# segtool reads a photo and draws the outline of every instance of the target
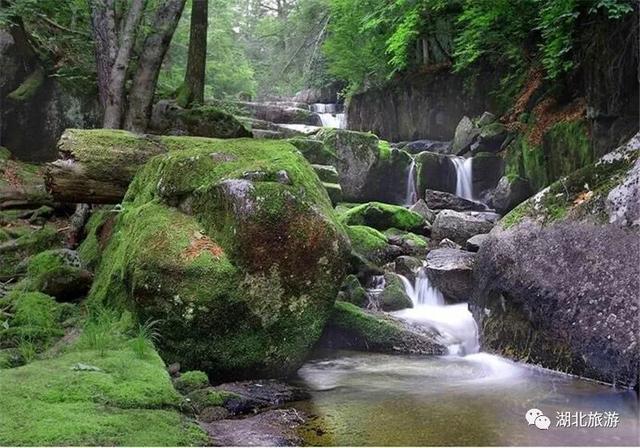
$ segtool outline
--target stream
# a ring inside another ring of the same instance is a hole
[[[513,362],[491,354],[479,352],[477,326],[466,304],[447,305],[440,291],[431,285],[423,269],[418,272],[414,283],[402,278],[407,293],[413,301],[414,307],[394,313],[396,317],[436,329],[441,334],[441,342],[448,347],[449,355],[430,357],[339,351],[321,353],[298,371],[298,381],[311,391],[312,399],[293,405],[312,417],[302,428],[301,435],[307,445],[360,446],[490,445],[624,445],[637,446],[640,442],[640,425],[638,421],[638,397],[634,391],[622,390],[529,365]],[[536,423],[529,425],[525,417],[529,409],[539,409],[548,419],[548,429],[539,429]]]

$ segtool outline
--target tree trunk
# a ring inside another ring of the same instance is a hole
[[[183,107],[186,108],[195,103],[200,104],[204,104],[204,91],[206,60],[207,42],[208,14],[208,0],[193,0],[192,5],[188,59],[185,80],[178,96],[178,104]]]
[[[91,11],[92,28],[95,45],[95,53],[97,73],[97,80],[100,102],[105,110],[108,102],[111,70],[115,62],[117,51],[117,37],[115,11],[115,0],[89,0]],[[114,122],[114,117],[104,115],[104,122]]]
[[[185,0],[167,0],[159,7],[151,27],[152,31],[143,44],[143,50],[138,63],[138,68],[135,74],[129,96],[129,105],[125,120],[125,128],[137,132],[144,132],[147,127],[160,68],[185,4]]]
[[[140,23],[143,13],[145,5],[145,0],[133,0],[122,25],[117,53],[109,74],[109,78],[107,88],[106,103],[104,105],[104,114],[103,127],[117,129],[121,128],[123,118],[125,95],[125,88],[126,78],[132,51],[136,38],[136,31]]]

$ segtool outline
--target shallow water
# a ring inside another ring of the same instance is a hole
[[[639,445],[638,400],[635,392],[618,390],[602,385],[511,362],[502,358],[482,353],[467,356],[419,357],[351,352],[333,352],[306,364],[299,372],[299,381],[312,391],[312,399],[294,405],[314,417],[300,432],[308,445],[376,446],[473,445]],[[557,428],[557,412],[573,412],[617,412],[620,420],[616,428]],[[538,408],[552,421],[549,430],[541,430],[526,423],[525,414],[530,408]]]

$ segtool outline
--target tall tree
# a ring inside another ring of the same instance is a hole
[[[103,128],[120,128],[124,124],[129,129],[137,131],[145,131],[160,66],[184,6],[185,0],[163,0],[155,11],[151,33],[145,38],[130,91],[128,105],[126,99],[126,89],[129,73],[129,66],[137,40],[143,38],[140,24],[145,11],[147,0],[135,0],[125,3],[114,0],[89,0],[94,38],[99,96],[104,109]]]
[[[182,107],[187,107],[193,103],[203,104],[204,100],[204,91],[207,43],[208,15],[208,0],[192,0],[190,35],[187,66],[184,83],[178,95],[178,102]]]

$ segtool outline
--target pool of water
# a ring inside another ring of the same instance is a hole
[[[508,361],[482,352],[467,356],[419,357],[351,352],[324,353],[301,368],[298,381],[311,390],[313,398],[293,405],[313,416],[300,432],[307,445],[369,446],[483,445],[640,445],[638,396],[634,391],[622,390]],[[525,414],[530,408],[538,408],[550,419],[551,425],[547,431],[526,423]],[[587,416],[589,412],[611,412],[620,419],[616,427],[606,428],[594,425],[614,422],[596,419],[589,423]],[[577,427],[571,420],[571,427],[558,427],[557,412],[569,412],[572,419],[582,411],[584,427]]]

